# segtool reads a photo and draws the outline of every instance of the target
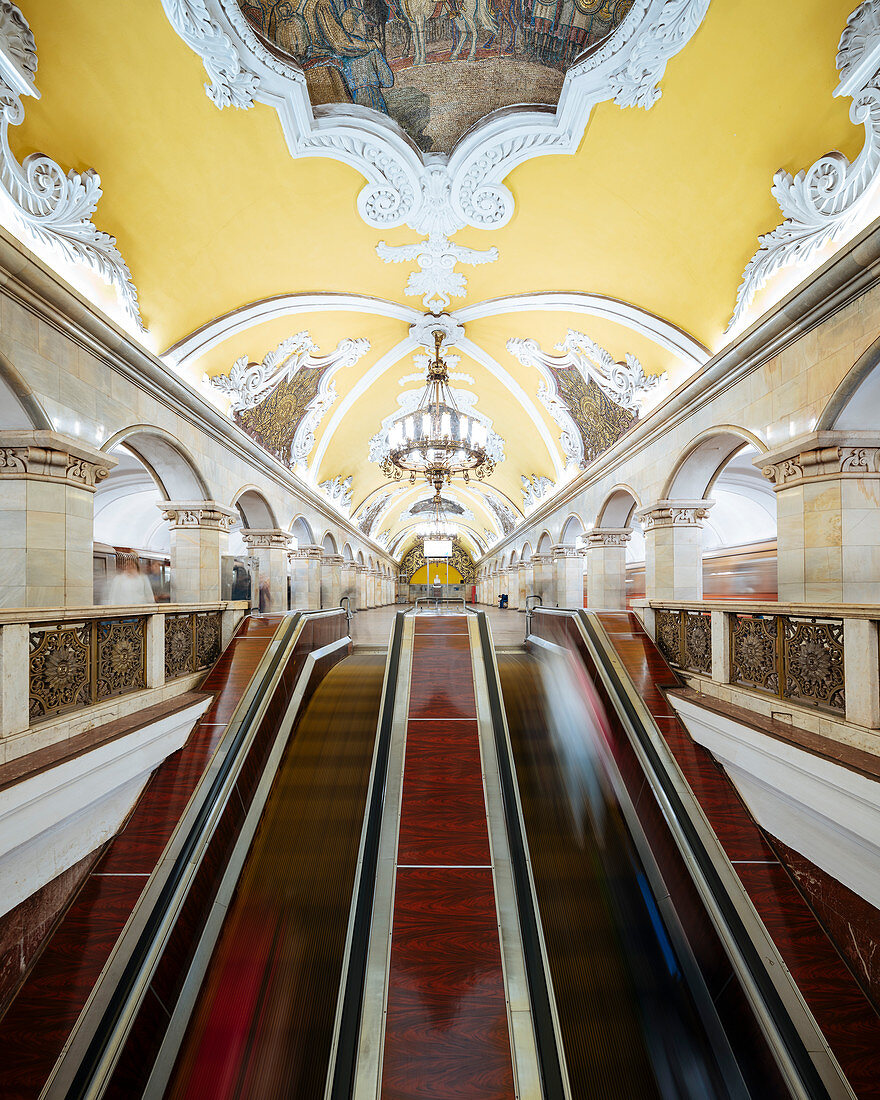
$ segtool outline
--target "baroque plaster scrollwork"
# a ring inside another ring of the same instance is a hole
[[[33,153],[19,163],[9,146],[9,127],[21,124],[25,114],[22,96],[40,97],[34,83],[37,66],[36,44],[29,26],[18,7],[7,0],[0,0],[0,190],[8,202],[17,222],[34,243],[60,256],[68,263],[87,267],[115,289],[125,314],[138,331],[146,332],[139,310],[137,292],[129,269],[117,247],[115,238],[97,228],[91,220],[102,194],[100,176],[93,170],[64,172],[60,165],[45,154]]]
[[[615,405],[630,412],[638,411],[641,396],[652,391],[666,379],[666,374],[646,375],[639,360],[629,352],[624,362],[617,362],[610,353],[581,332],[569,329],[566,337],[554,347],[562,356],[545,355],[536,340],[516,338],[508,339],[507,348],[523,365],[535,367],[542,376],[537,396],[561,429],[560,442],[567,464],[579,467],[585,463],[584,439],[568,405],[561,398],[554,371],[575,368],[586,382],[594,382]]]
[[[347,515],[351,510],[353,474],[343,479],[341,476],[319,483],[319,487],[333,504]]]
[[[230,413],[234,415],[255,408],[283,383],[291,380],[299,371],[312,370],[321,372],[316,395],[311,400],[297,426],[290,445],[289,457],[292,465],[305,464],[315,442],[315,431],[336,399],[335,373],[340,369],[354,365],[370,348],[369,340],[347,338],[340,341],[335,349],[326,356],[315,355],[318,350],[306,330],[284,340],[259,363],[250,362],[246,354],[236,360],[228,375],[216,375],[207,379],[211,385],[231,399]]]
[[[728,331],[741,325],[756,295],[778,271],[793,264],[802,265],[805,274],[822,263],[821,249],[830,244],[843,244],[865,226],[874,214],[880,179],[880,1],[867,0],[851,12],[839,43],[836,63],[840,76],[834,95],[851,97],[850,119],[865,129],[865,144],[854,162],[838,151],[831,151],[794,176],[782,169],[774,175],[771,190],[785,219],[777,228],[759,237],[759,248],[745,268]]]
[[[524,510],[535,508],[539,502],[553,490],[554,485],[550,478],[534,475],[530,476],[521,475],[523,502]]]
[[[498,252],[460,248],[449,239],[465,225],[492,230],[507,224],[514,211],[514,197],[503,181],[513,168],[534,156],[576,152],[592,109],[598,103],[612,98],[621,106],[651,107],[660,95],[658,85],[669,59],[683,48],[700,25],[710,0],[637,0],[617,30],[602,46],[568,71],[558,109],[554,113],[522,107],[496,111],[466,135],[451,154],[423,156],[392,120],[337,104],[312,110],[303,73],[296,65],[269,51],[247,22],[235,0],[161,0],[169,21],[188,46],[201,56],[210,80],[205,90],[217,107],[248,107],[258,100],[277,109],[292,156],[330,156],[355,166],[368,180],[357,199],[360,216],[375,229],[406,224],[426,239],[414,245],[379,246],[379,255],[387,262],[417,261],[420,270],[412,275],[406,293],[420,295],[427,307],[438,312],[466,287],[465,275],[455,271],[455,265],[493,262]]]

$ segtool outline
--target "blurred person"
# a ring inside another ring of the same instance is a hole
[[[125,560],[122,566],[111,579],[105,593],[105,603],[112,606],[128,606],[155,603],[153,590],[147,577],[140,571],[137,560],[129,555]]]

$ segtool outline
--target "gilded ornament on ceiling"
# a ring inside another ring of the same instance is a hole
[[[291,378],[281,384],[267,397],[252,408],[233,412],[233,420],[263,447],[281,461],[292,466],[291,450],[297,430],[309,411],[309,407],[318,395],[321,378],[331,367],[324,367],[297,371]]]
[[[630,428],[637,418],[636,414],[614,403],[594,381],[585,379],[580,372],[572,368],[559,369],[550,367],[556,383],[559,398],[565,405],[580,434],[583,444],[583,464],[587,465],[612,446]]]

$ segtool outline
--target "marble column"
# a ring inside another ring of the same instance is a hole
[[[518,609],[520,605],[519,598],[519,573],[517,565],[511,565],[507,572],[507,589],[509,597],[508,606],[512,609]]]
[[[521,561],[517,567],[518,575],[518,608],[525,611],[526,596],[530,593],[530,567],[528,562]]]
[[[218,603],[221,599],[221,560],[228,548],[228,532],[231,525],[238,517],[238,512],[213,501],[168,501],[158,505],[164,517],[170,524],[171,600],[175,603]]]
[[[584,552],[576,547],[556,544],[552,549],[555,597],[557,605],[564,608],[578,609],[583,607]]]
[[[291,535],[280,529],[242,529],[241,536],[250,556],[256,559],[259,572],[259,597],[256,605],[266,612],[279,613],[288,610],[288,552]]]
[[[550,607],[556,606],[555,588],[553,574],[553,560],[551,554],[534,554],[531,559],[532,573],[532,592],[541,596],[543,606]]]
[[[332,608],[339,607],[342,594],[342,572],[343,560],[342,556],[324,553],[322,561],[321,570],[321,607],[326,608]]]
[[[356,568],[353,562],[349,560],[344,560],[342,566],[341,574],[342,580],[342,597],[348,596],[350,603],[350,607],[352,611],[356,610],[358,606],[357,602],[356,583]]]
[[[692,601],[702,599],[702,522],[715,502],[702,500],[658,500],[639,510],[635,515],[642,522],[645,533],[646,557],[646,599],[661,601]]]
[[[0,606],[21,608],[90,606],[93,602],[93,553],[94,495],[97,484],[106,477],[118,460],[77,440],[49,430],[0,430]]]
[[[631,536],[631,528],[594,528],[587,536],[588,547],[587,554],[588,563],[587,576],[587,600],[589,608],[618,610],[626,608],[626,545]]]
[[[367,582],[368,566],[359,564],[355,566],[356,576],[356,584],[357,606],[360,611],[368,608],[368,594],[367,590],[368,586]]]
[[[773,485],[776,496],[778,531],[778,599],[782,602],[815,604],[832,603],[880,604],[880,433],[861,431],[817,431],[801,437],[754,460]]]
[[[321,603],[322,547],[305,544],[290,552],[288,556],[291,566],[291,607],[301,610],[311,610],[320,609]]]

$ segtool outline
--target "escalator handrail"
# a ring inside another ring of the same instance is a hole
[[[532,1014],[533,1025],[541,1074],[543,1100],[564,1100],[568,1097],[559,1040],[551,1002],[551,988],[546,966],[538,915],[529,866],[526,841],[520,814],[497,668],[486,613],[482,611],[478,613],[478,627],[489,698],[489,708],[495,742],[505,820]]]
[[[168,871],[160,859],[113,951],[41,1096],[48,1098],[64,1095],[65,1100],[95,1100],[103,1096],[162,951],[166,932],[172,926],[186,898],[190,881],[242,767],[253,736],[267,709],[277,682],[307,620],[341,613],[341,608],[322,611],[286,612],[226,730],[224,737],[166,846],[166,852],[176,847],[176,854]],[[99,1003],[112,966],[112,984],[96,1024],[89,1009]],[[62,1079],[69,1074],[71,1080],[65,1085]]]
[[[364,824],[359,873],[353,889],[353,907],[347,957],[340,994],[340,1006],[332,1062],[328,1069],[328,1081],[325,1095],[330,1100],[350,1100],[354,1087],[373,907],[392,728],[396,700],[406,613],[398,610],[395,617],[388,654],[373,769]]]
[[[620,717],[624,719],[624,728],[630,728],[650,766],[649,782],[661,791],[682,834],[692,860],[725,925],[726,933],[745,967],[749,978],[761,998],[766,1013],[791,1065],[795,1070],[803,1095],[811,1100],[829,1100],[830,1094],[811,1057],[805,1043],[768,972],[750,935],[687,808],[681,798],[668,768],[663,761],[645,727],[644,717],[638,713],[617,671],[609,659],[597,628],[596,614],[580,609],[569,611],[546,609],[544,613],[574,615],[581,625],[592,656],[612,689],[609,693]]]

